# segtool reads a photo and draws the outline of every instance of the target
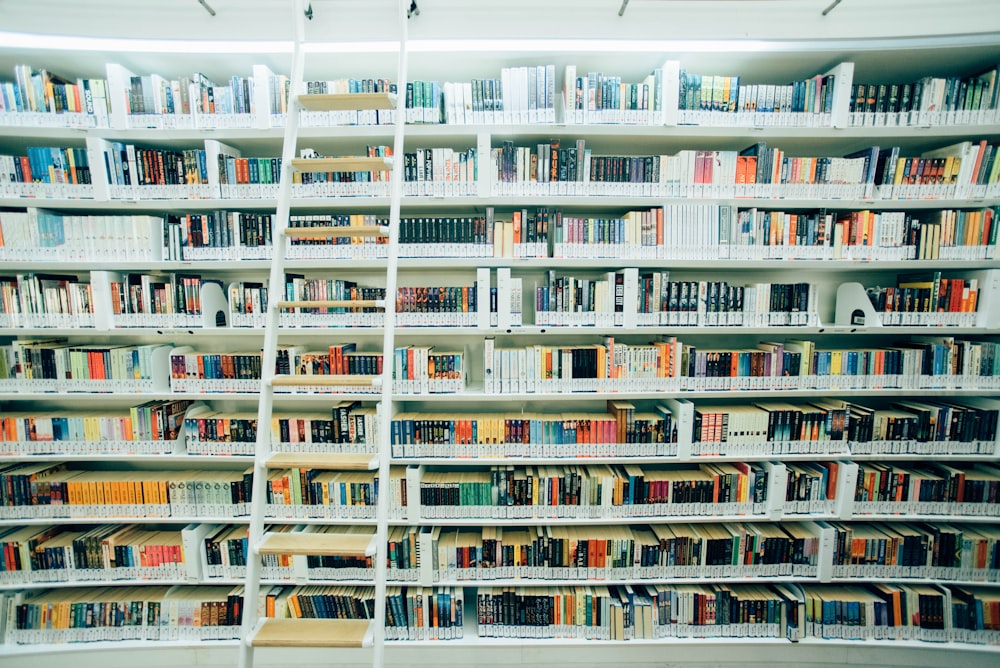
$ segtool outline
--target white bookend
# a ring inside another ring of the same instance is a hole
[[[849,126],[851,101],[853,93],[853,85],[854,63],[845,61],[827,72],[823,76],[831,75],[835,76],[834,83],[831,119],[831,126],[837,128],[845,128]]]
[[[562,99],[562,115],[563,123],[570,124],[578,123],[576,116],[576,66],[571,64],[566,66],[564,73],[564,87]]]
[[[481,197],[489,197],[491,192],[492,185],[492,181],[496,178],[496,174],[483,167],[488,162],[491,155],[491,135],[486,132],[481,132],[477,134],[477,141],[476,145],[478,158],[481,166],[478,170],[477,179],[477,189],[476,196]]]
[[[423,586],[431,586],[434,580],[435,560],[441,528],[439,525],[434,527],[421,527],[418,537],[418,554],[420,555],[419,572],[419,583]]]
[[[482,329],[489,329],[491,312],[490,305],[491,279],[491,270],[485,267],[477,268],[476,288],[477,318],[477,328]]]
[[[204,540],[207,535],[213,534],[223,527],[222,525],[204,524],[189,524],[181,531],[185,576],[190,582],[201,582],[208,572],[207,556],[204,546]]]
[[[1000,327],[1000,270],[993,269],[971,273],[969,278],[978,280],[979,293],[977,299],[976,327],[995,329]]]
[[[497,296],[498,328],[505,329],[512,327],[511,314],[511,271],[509,267],[501,267],[497,269]]]
[[[835,507],[836,509],[835,513],[838,518],[845,520],[850,519],[853,513],[853,507],[857,482],[859,473],[859,468],[857,463],[839,463],[840,475],[837,486],[836,493],[837,495]]]
[[[662,402],[669,407],[673,415],[673,419],[676,424],[677,432],[677,458],[682,461],[691,460],[692,452],[694,414],[694,404],[686,399],[675,399],[669,398]]]
[[[663,66],[663,89],[661,94],[663,103],[663,113],[664,125],[678,125],[679,115],[680,62],[675,60],[667,60]]]
[[[484,387],[484,393],[488,395],[494,394],[497,390],[497,386],[495,378],[495,349],[494,351],[495,341],[494,337],[485,337],[483,349],[484,359],[484,373],[483,377]]]
[[[820,582],[830,582],[833,570],[833,558],[836,541],[836,530],[828,525],[824,522],[817,522],[815,524],[819,538],[819,544],[817,558],[817,580]]]
[[[110,104],[109,124],[111,129],[128,129],[128,119],[130,112],[130,96],[132,72],[123,66],[115,63],[108,63],[106,67],[107,77],[107,94]]]
[[[420,490],[420,485],[424,468],[422,465],[409,465],[406,470],[406,475],[407,505],[403,512],[406,520],[413,521],[418,521],[421,515]]]
[[[872,304],[863,285],[855,282],[841,283],[837,290],[834,322],[838,326],[855,326],[869,328],[882,327],[881,319]]]
[[[624,297],[622,319],[622,327],[631,329],[637,327],[637,319],[639,295],[638,268],[624,268]]]
[[[209,184],[217,196],[225,197],[227,195],[221,191],[220,182],[220,156],[224,156],[236,158],[241,157],[241,153],[239,150],[215,140],[210,139],[205,141],[206,160],[208,167],[208,174]]]
[[[213,328],[228,325],[229,308],[225,293],[220,285],[213,282],[203,282],[200,287],[201,317],[203,328]],[[223,316],[220,325],[219,314]]]
[[[94,306],[95,328],[99,330],[108,330],[113,329],[113,325],[111,289],[111,283],[122,279],[119,273],[105,271],[91,271],[91,289],[93,294]]]
[[[265,65],[254,65],[252,70],[253,90],[253,110],[254,115],[253,126],[260,129],[266,129],[271,127],[271,112],[270,114],[272,92],[270,87],[274,72]]]
[[[767,462],[766,467],[768,472],[766,505],[768,518],[776,521],[781,519],[784,514],[784,510],[788,480],[788,472],[786,467],[783,463],[773,462]]]
[[[86,142],[92,182],[94,190],[94,200],[99,201],[107,201],[109,197],[109,182],[108,165],[105,156],[112,148],[109,142],[98,137],[88,136]]]

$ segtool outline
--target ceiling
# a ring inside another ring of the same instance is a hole
[[[740,54],[740,73],[750,77],[761,71],[780,78],[806,76],[845,60],[854,61],[862,75],[871,79],[884,69],[899,77],[937,67],[944,71],[983,68],[1000,63],[1000,9],[998,0],[845,0],[823,15],[835,0],[630,0],[620,17],[623,0],[418,0],[420,13],[407,22],[411,47],[411,76],[466,77],[495,69],[496,51],[505,45],[479,42],[457,47],[459,54],[418,51],[429,40],[530,39],[534,45],[519,43],[503,58],[510,63],[572,62],[581,68],[602,68],[628,76],[643,76],[668,57],[704,71],[731,71],[734,51]],[[196,0],[0,0],[0,31],[48,37],[14,39],[0,32],[0,75],[18,62],[37,61],[73,76],[94,76],[106,62],[118,61],[136,71],[158,71],[166,67],[181,72],[199,70],[216,77],[244,73],[256,62],[287,73],[294,30],[294,0],[206,0],[214,17]],[[334,53],[319,58],[323,71],[367,71],[369,76],[391,75],[395,70],[395,46],[379,44],[399,38],[401,14],[397,0],[312,0],[313,20],[305,22],[306,40],[317,43],[355,42],[347,55]],[[134,40],[224,40],[229,51],[241,51],[232,40],[265,41],[245,47],[243,55],[203,56],[204,48],[187,46],[165,59],[161,47],[131,40],[113,47],[82,48],[66,39],[51,40],[52,35],[126,38]],[[611,48],[612,55],[603,52],[605,43],[609,40],[656,40],[646,49]],[[373,53],[359,53],[357,42],[370,43]],[[556,48],[563,58],[539,55]]]
[[[630,0],[621,17],[622,0],[419,0],[420,15],[410,22],[414,38],[471,37],[594,37],[768,39],[821,39],[1000,33],[1000,14],[996,0],[844,0],[824,17],[823,12],[835,0]],[[153,38],[284,40],[292,38],[292,0],[204,0],[216,12],[214,17],[194,0],[0,0],[0,29],[13,32]],[[394,31],[395,0],[313,0],[314,18],[309,25],[310,38],[320,40],[383,39]]]

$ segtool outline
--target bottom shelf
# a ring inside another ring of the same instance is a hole
[[[387,643],[384,664],[396,666],[437,666],[442,665],[515,666],[572,665],[576,668],[607,668],[611,666],[738,666],[748,668],[774,668],[781,665],[832,668],[836,666],[911,666],[917,668],[935,668],[960,665],[964,668],[995,668],[1000,662],[1000,648],[992,646],[977,647],[950,643],[932,643],[871,641],[865,642],[806,640],[797,643],[770,639],[683,639],[621,643],[604,641],[484,639],[468,638],[463,640]],[[237,667],[238,647],[236,641],[211,641],[199,643],[175,643],[108,642],[44,647],[16,647],[0,649],[0,668],[13,668],[29,665],[33,668],[64,668],[70,660],[76,668],[135,668],[139,649],[143,668],[187,668],[196,666]],[[280,648],[256,649],[256,668],[327,668],[335,656],[337,668],[358,668],[371,666],[372,649],[338,649],[333,656],[329,648]]]

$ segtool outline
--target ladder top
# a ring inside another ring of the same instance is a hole
[[[325,619],[267,619],[250,640],[253,647],[305,647],[358,648],[371,645],[373,640],[371,620]]]

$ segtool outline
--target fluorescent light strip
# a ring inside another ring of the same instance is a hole
[[[901,38],[812,40],[702,40],[584,39],[418,39],[407,42],[410,53],[476,53],[546,52],[625,53],[688,53],[811,52],[850,49],[862,50],[995,45],[998,39],[996,32],[976,35],[956,35]],[[22,33],[0,32],[0,49],[86,51],[212,54],[285,54],[293,52],[293,42],[285,40],[260,41],[176,40],[107,38],[72,36],[39,35]],[[365,42],[306,42],[303,49],[311,53],[397,53],[399,41],[369,41]]]
[[[269,53],[292,53],[292,41],[260,41],[180,40],[89,37],[79,36],[43,35],[20,33],[0,32],[0,48],[65,50],[72,51],[104,51],[158,53],[219,54],[234,53],[260,54]]]

